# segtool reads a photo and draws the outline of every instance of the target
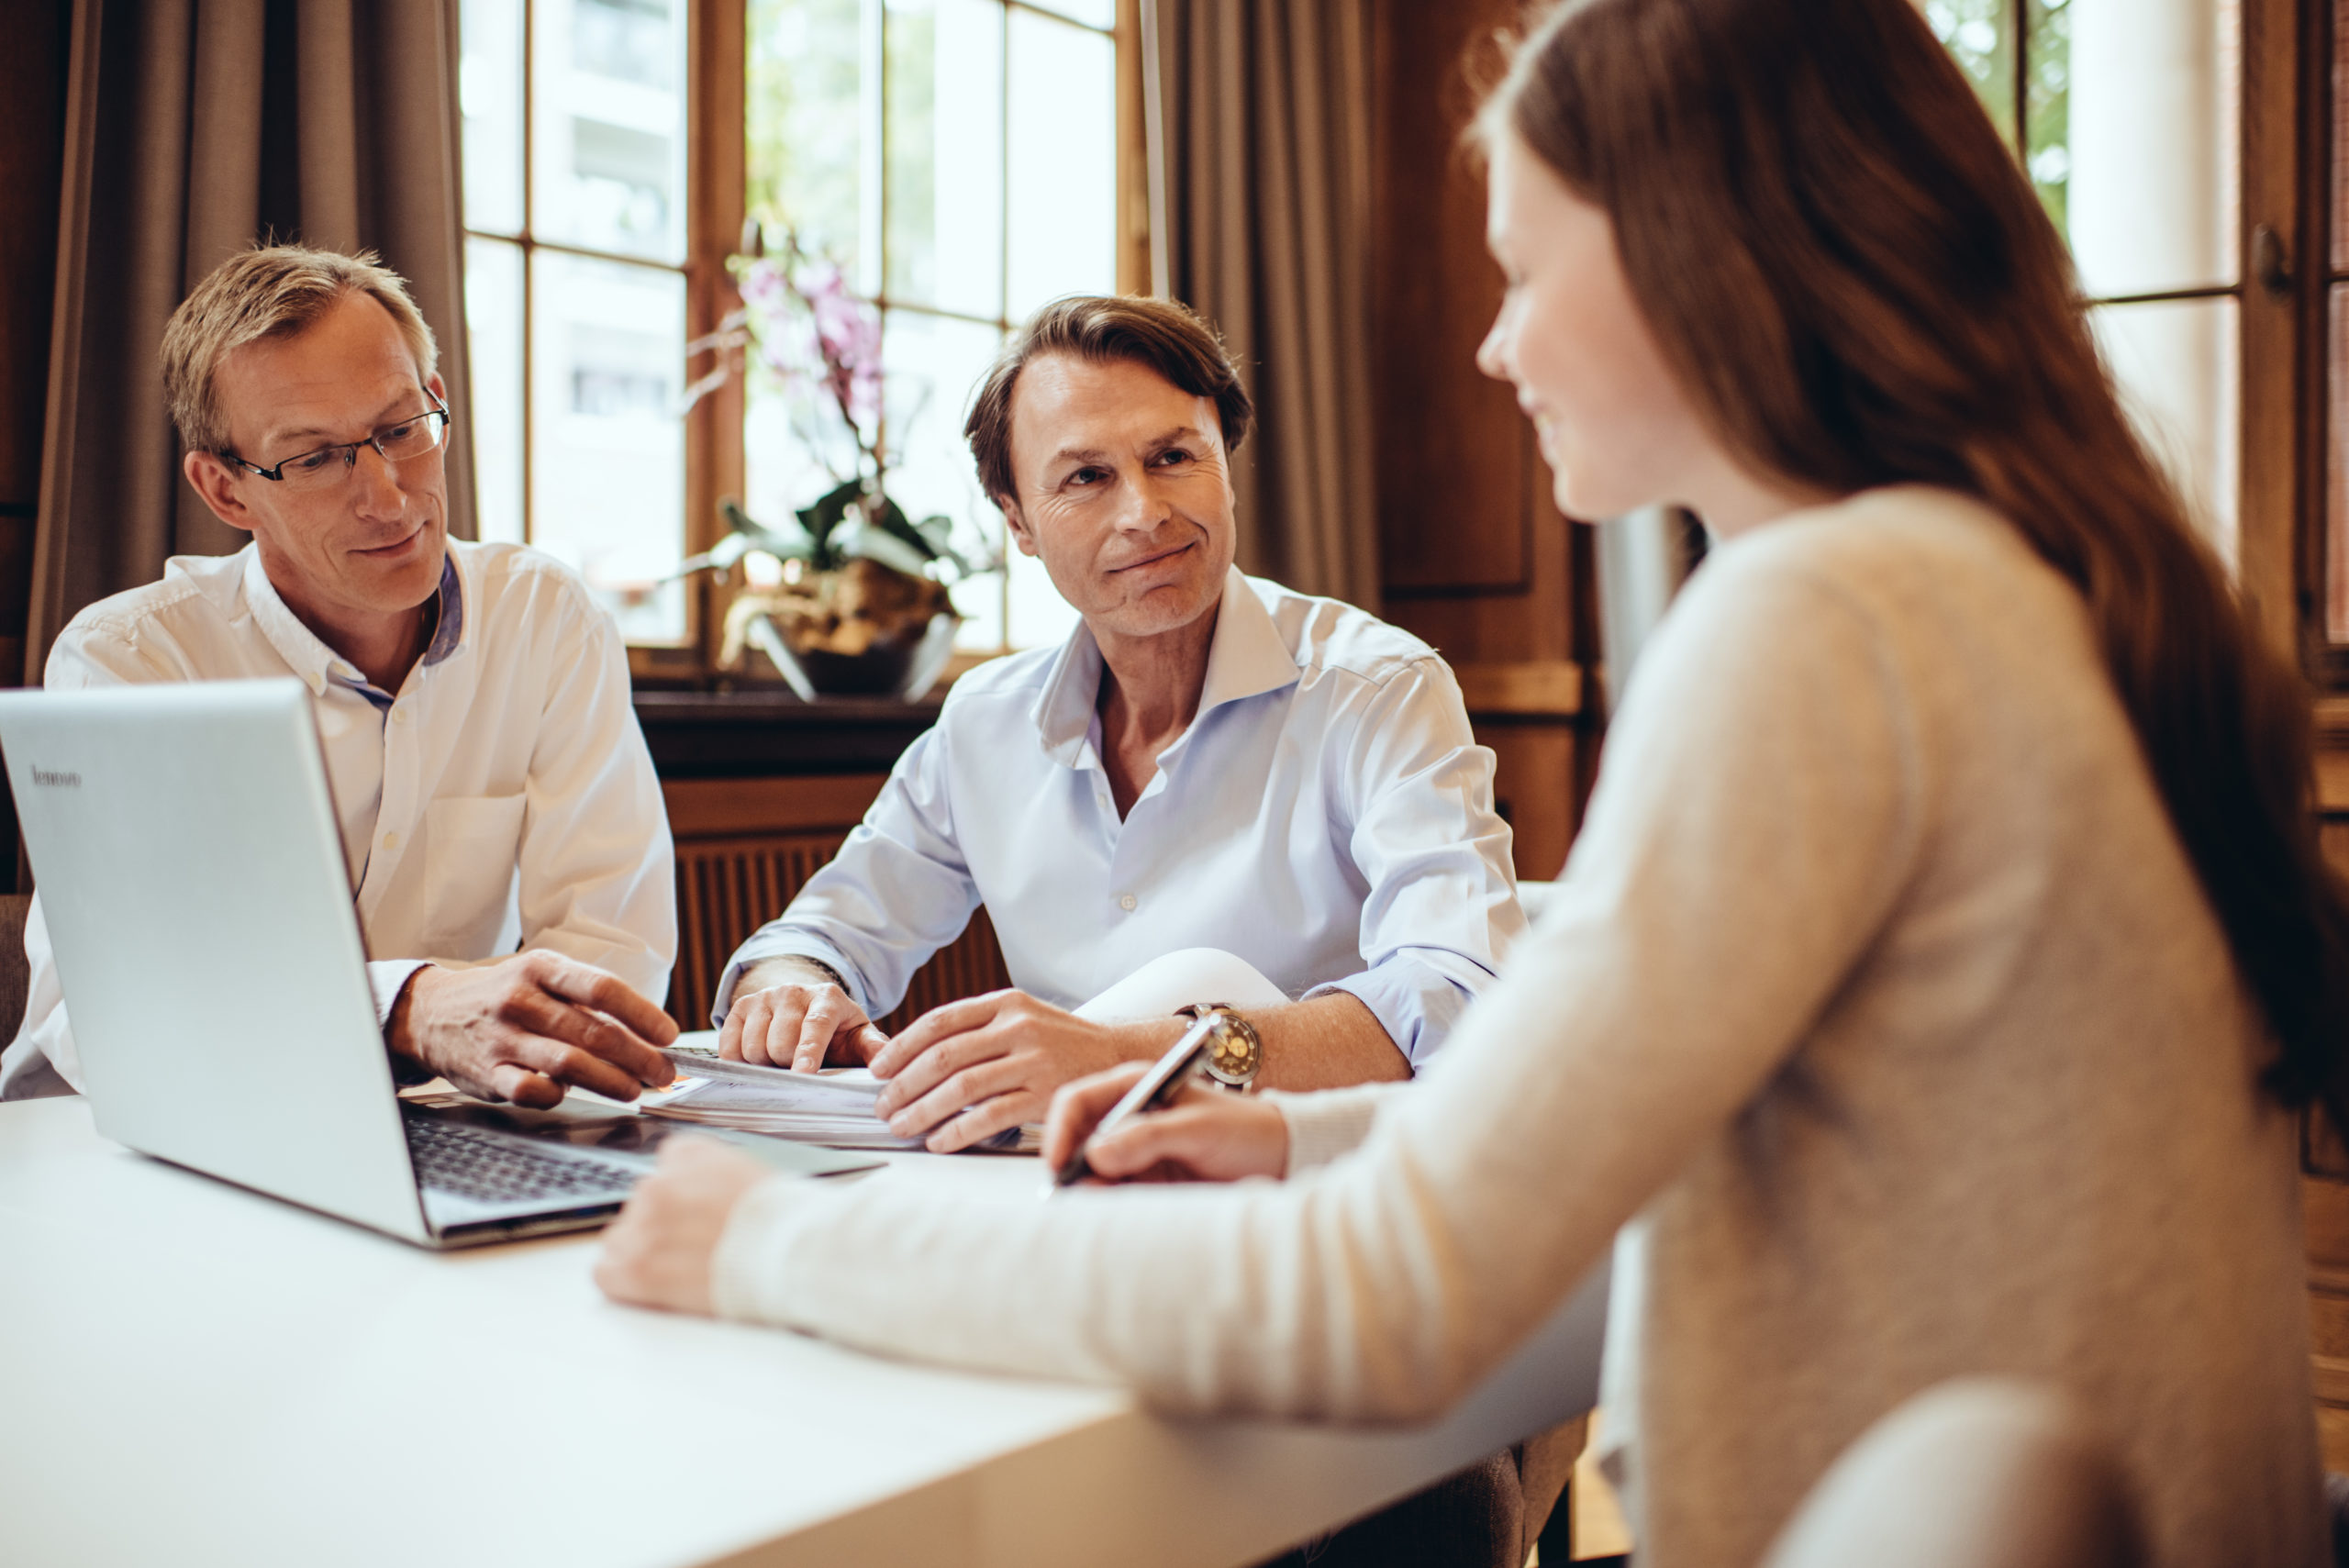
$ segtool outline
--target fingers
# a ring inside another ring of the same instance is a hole
[[[561,1101],[564,1094],[562,1086],[545,1075],[512,1062],[498,1062],[491,1068],[486,1087],[490,1092],[485,1097],[500,1099],[532,1108],[551,1108]]]
[[[751,1018],[763,1019],[768,1004],[763,992],[737,992],[719,1029],[719,1057],[726,1060],[742,1060],[742,1040],[746,1026]]]
[[[1062,1085],[1054,1095],[1046,1119],[1044,1155],[1047,1163],[1056,1169],[1064,1166],[1104,1116],[1150,1069],[1150,1062],[1130,1062]]]
[[[757,1008],[746,1017],[740,1041],[741,1059],[751,1063],[788,1068],[793,1063],[793,1050],[807,1004],[804,989],[795,986],[778,986],[756,995]]]
[[[837,1034],[864,1023],[863,1012],[839,989],[828,985],[818,992],[808,1007],[792,1051],[791,1064],[797,1071],[813,1072],[824,1066]]]
[[[559,1038],[518,1031],[498,1044],[498,1055],[503,1062],[524,1066],[561,1084],[574,1085],[617,1100],[629,1101],[639,1096],[640,1079],[590,1051]]]
[[[1038,1116],[1045,1106],[1042,1095],[1024,1090],[1000,1094],[970,1106],[941,1125],[925,1142],[929,1152],[952,1153],[980,1143],[1005,1130],[1019,1128]]]
[[[1125,1180],[1142,1175],[1163,1163],[1177,1165],[1187,1171],[1199,1171],[1229,1136],[1208,1106],[1189,1106],[1130,1119],[1108,1135],[1095,1140],[1086,1154],[1092,1171],[1106,1180]]]
[[[1036,1108],[1041,1110],[1051,1084],[1032,1081],[1033,1061],[997,1057],[953,1073],[928,1093],[909,1101],[900,1099],[896,1107],[888,1106],[888,1096],[898,1089],[895,1082],[876,1104],[876,1110],[886,1118],[891,1130],[900,1137],[923,1136],[971,1105],[1019,1089],[1029,1092]]]
[[[874,1075],[888,1077],[888,1083],[876,1101],[876,1112],[886,1118],[932,1092],[952,1076],[980,1062],[1002,1058],[1013,1048],[1011,1031],[995,1027],[984,1027],[943,1038],[892,1074],[883,1074],[877,1063],[901,1046],[907,1036],[901,1033],[875,1062]],[[1050,1083],[1039,1083],[1035,1087],[1048,1091]]]
[[[1009,999],[1019,997],[1021,993],[1007,990],[947,1003],[922,1016],[888,1043],[869,1063],[877,1077],[892,1078],[941,1040],[979,1029],[995,1018]]]
[[[661,1046],[673,1043],[679,1033],[676,1023],[659,1006],[613,974],[568,957],[540,950],[541,960],[536,977],[544,988],[557,996],[608,1016],[644,1042]]]
[[[634,1098],[639,1084],[664,1084],[673,1079],[675,1072],[663,1056],[611,1018],[544,992],[527,992],[512,998],[499,1010],[502,1020],[530,1035],[562,1042],[613,1069],[613,1074],[589,1069],[586,1076],[568,1079],[623,1099]],[[618,1093],[603,1085],[607,1081],[618,1083]]]
[[[868,1019],[851,1033],[847,1041],[848,1064],[869,1064],[891,1043],[891,1038]]]

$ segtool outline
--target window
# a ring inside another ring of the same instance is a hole
[[[1075,620],[1036,562],[1005,547],[1002,519],[980,491],[960,431],[970,395],[1012,326],[1062,294],[1114,292],[1117,282],[1118,117],[1116,21],[1112,0],[751,0],[747,41],[746,215],[777,240],[786,232],[840,262],[855,290],[881,309],[888,380],[881,438],[892,462],[889,492],[910,515],[946,514],[961,536],[1005,551],[1008,572],[957,585],[963,648],[985,651],[1058,640]],[[772,518],[808,504],[834,483],[804,417],[754,377],[747,390],[743,431],[746,502],[754,517]]]
[[[2072,248],[2096,333],[2141,428],[2186,491],[2202,525],[2229,561],[2240,559],[2242,318],[2240,104],[2242,18],[2238,0],[1925,0],[1928,21],[1968,74]]]
[[[1121,138],[1139,113],[1119,114],[1118,0],[463,0],[460,50],[472,415],[483,538],[527,541],[573,564],[617,615],[644,673],[692,676],[714,628],[703,581],[666,582],[685,556],[718,537],[717,498],[740,493],[755,516],[772,518],[820,495],[826,470],[780,398],[752,377],[681,415],[689,373],[685,348],[736,304],[724,265],[745,216],[833,256],[884,316],[890,383],[882,436],[892,459],[891,493],[912,515],[948,514],[963,542],[1003,549],[1002,520],[979,492],[958,432],[970,390],[1012,326],[1050,297],[1117,286]],[[1074,618],[1035,562],[1009,551],[1009,571],[957,585],[964,649],[987,651],[1057,639]]]
[[[686,324],[688,86],[686,0],[463,0],[461,63],[467,322],[473,369],[472,423],[483,539],[529,542],[571,563],[607,601],[631,641],[678,644],[690,636],[685,587],[662,583],[687,550],[685,449],[678,410]]]

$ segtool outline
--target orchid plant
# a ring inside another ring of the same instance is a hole
[[[878,308],[855,294],[836,261],[804,247],[796,232],[786,232],[778,254],[769,254],[756,225],[746,229],[744,252],[729,259],[743,305],[725,317],[717,331],[687,344],[687,355],[716,352],[718,366],[686,388],[687,408],[724,384],[738,367],[762,376],[791,402],[795,427],[837,483],[831,490],[780,527],[757,523],[731,498],[721,503],[730,531],[716,547],[682,563],[681,573],[710,568],[726,574],[754,551],[819,573],[837,571],[852,560],[868,560],[912,576],[955,580],[999,569],[1000,561],[959,550],[952,542],[952,522],[941,515],[913,522],[885,493],[890,457],[884,440],[883,327]],[[843,433],[855,454],[845,473],[838,462]]]

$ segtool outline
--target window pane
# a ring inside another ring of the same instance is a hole
[[[1014,546],[1008,554],[1007,646],[1023,649],[1055,643],[1068,636],[1080,618],[1075,609],[1058,593],[1040,560],[1022,553]]]
[[[1923,9],[1931,28],[1972,82],[1997,128],[2011,147],[2014,132],[2012,30],[2003,16],[2004,0],[1926,0]]]
[[[678,584],[652,588],[683,557],[683,423],[677,408],[685,321],[685,282],[676,272],[540,251],[533,257],[532,456],[533,543],[577,568],[611,606],[630,640],[678,640],[685,631],[685,600]]]
[[[979,551],[999,547],[1003,525],[999,514],[982,493],[962,428],[973,394],[1001,345],[996,328],[895,310],[887,316],[884,344],[892,467],[888,492],[911,518],[944,514],[954,523],[957,545]],[[966,619],[957,639],[961,646],[991,649],[1002,646],[1002,579],[990,575],[960,586],[954,599]]]
[[[685,120],[683,0],[535,0],[532,230],[541,238],[674,262],[684,261]]]
[[[522,265],[520,246],[473,238],[466,241],[465,299],[472,390],[469,425],[476,478],[478,536],[484,540],[526,541],[523,503]]]
[[[462,12],[460,83],[464,220],[468,227],[513,233],[522,228],[523,13],[521,0],[464,0]]]
[[[2094,297],[2233,283],[2235,276],[2237,13],[2234,0],[2068,0],[2068,95],[2065,162],[2069,235],[2085,289]]]
[[[1115,22],[1115,0],[1023,0],[1026,4],[1063,16],[1102,29],[1113,28]]]
[[[2232,297],[2100,306],[2091,313],[2096,334],[2142,433],[2184,490],[2198,524],[2230,564],[2235,561],[2239,390],[2236,372],[2237,304]]]
[[[865,145],[865,106],[862,84],[862,6],[859,0],[750,0],[746,111],[748,214],[777,231],[796,228],[808,248],[832,254],[851,278],[859,276]]]
[[[1009,20],[1009,314],[1018,320],[1054,297],[1074,293],[1107,294],[1115,290],[1115,191],[1114,47],[1110,39],[1015,7]]]
[[[2058,230],[2067,230],[2067,203],[2070,160],[2068,142],[2070,47],[2070,20],[2076,6],[2067,0],[2028,0],[2026,98],[2027,172]]]
[[[888,24],[887,292],[890,297],[991,318],[1001,315],[1003,264],[1003,6],[993,0],[892,0]]]

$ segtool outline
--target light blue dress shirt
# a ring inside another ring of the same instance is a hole
[[[894,1009],[922,962],[958,936],[980,903],[990,911],[1014,984],[1054,1006],[1074,1006],[1161,954],[1194,946],[1224,949],[1248,961],[1293,998],[1341,989],[1361,998],[1415,1066],[1438,1048],[1463,1009],[1491,983],[1508,945],[1524,929],[1510,863],[1511,832],[1493,808],[1494,754],[1475,742],[1454,677],[1428,645],[1358,609],[1234,572],[1226,580],[1198,711],[1121,822],[1100,757],[1099,650],[1081,624],[1066,643],[983,664],[956,682],[934,728],[915,741],[837,857],[734,954],[717,993],[713,1019],[722,1022],[741,971],[760,959],[799,954],[830,965],[871,1017]]]

